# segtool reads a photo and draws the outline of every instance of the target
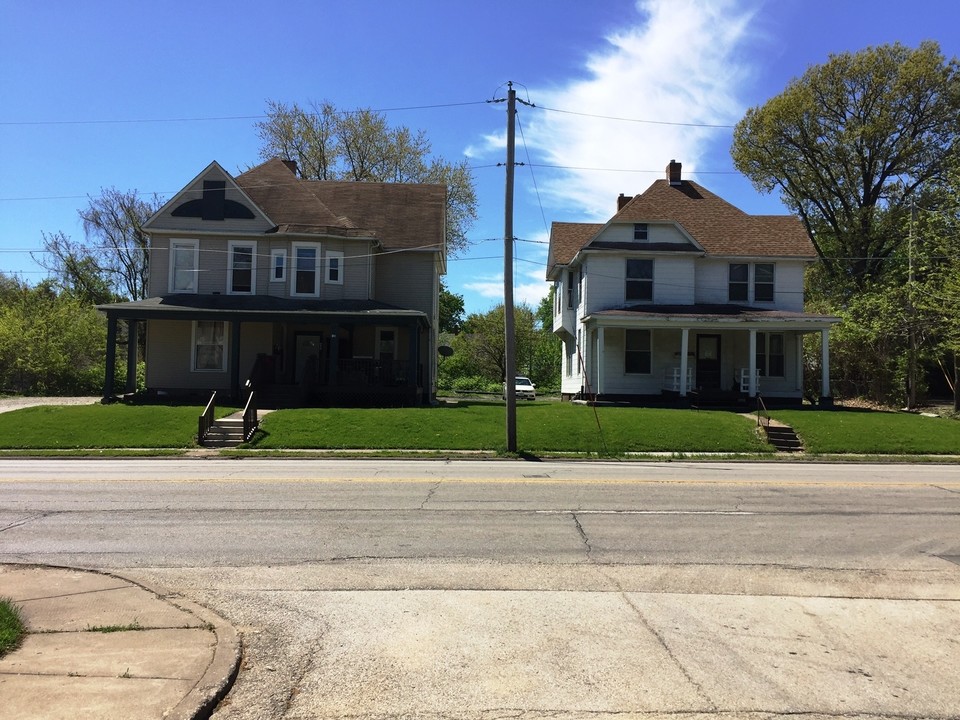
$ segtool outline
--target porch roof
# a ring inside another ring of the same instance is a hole
[[[822,329],[839,322],[840,318],[819,314],[757,308],[731,304],[694,304],[690,305],[632,305],[593,312],[583,318],[582,322],[600,325],[628,327],[639,326],[685,326],[704,325],[741,327],[746,324],[776,325],[783,328]]]
[[[429,324],[426,314],[420,311],[402,308],[373,300],[322,300],[265,296],[218,295],[202,294],[175,294],[128,302],[98,305],[97,309],[107,314],[109,318],[138,320],[159,319],[192,320],[210,318],[260,322],[283,321],[303,321],[308,322],[347,317],[353,320],[382,321],[390,319],[421,322],[424,326]]]

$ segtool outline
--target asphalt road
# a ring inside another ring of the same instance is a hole
[[[960,718],[960,466],[679,463],[632,463],[126,459],[122,460],[0,460],[0,560],[106,568],[165,586],[216,609],[245,633],[245,670],[216,718],[408,717],[609,717],[624,713],[714,715],[722,712]]]

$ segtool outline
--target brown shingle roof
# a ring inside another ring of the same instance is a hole
[[[235,181],[244,191],[278,226],[295,225],[303,228],[348,230],[356,227],[335,214],[313,193],[291,171],[281,160],[274,158],[237,176]]]
[[[812,258],[816,255],[812,242],[799,219],[791,215],[765,216],[749,215],[695,182],[684,180],[678,185],[671,185],[666,179],[655,181],[645,192],[635,197],[610,219],[609,223],[640,223],[677,222],[708,254],[724,256],[759,256]],[[567,264],[605,226],[592,224],[554,223],[551,239],[549,269],[555,264]]]

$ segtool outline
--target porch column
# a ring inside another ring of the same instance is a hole
[[[136,391],[136,380],[138,345],[138,330],[139,324],[137,320],[128,320],[127,368],[125,386],[125,393],[132,393]]]
[[[603,392],[603,351],[605,340],[604,327],[600,326],[597,330],[597,350],[596,354],[597,370],[597,382],[596,395],[599,397]]]
[[[232,397],[239,402],[242,397],[240,391],[240,320],[235,320],[231,322],[230,340],[231,374],[231,383],[230,385]]]
[[[821,401],[828,399],[827,405],[832,399],[830,384],[829,349],[829,328],[826,328],[821,331],[821,366],[822,370],[821,385]]]
[[[417,367],[419,359],[419,350],[420,340],[418,323],[414,322],[408,326],[408,366],[406,376],[407,382],[411,389],[415,390],[417,386]]]
[[[796,380],[796,390],[801,392],[801,398],[804,386],[803,342],[803,335],[799,333],[795,333],[795,354],[796,370],[795,374]]]
[[[329,340],[327,370],[328,368],[328,375],[327,384],[332,385],[337,385],[339,380],[339,351],[338,326],[333,326]]]
[[[686,397],[688,390],[687,383],[688,361],[689,333],[689,328],[683,327],[681,331],[680,369],[679,392],[680,397]]]
[[[114,392],[114,384],[116,353],[117,325],[117,319],[113,316],[108,316],[105,365],[105,375],[103,401],[107,402],[112,399]]]
[[[749,329],[749,348],[748,379],[749,397],[756,397],[757,393],[756,362],[756,348],[757,338],[755,329]]]

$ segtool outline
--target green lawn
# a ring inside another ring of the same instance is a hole
[[[960,454],[960,421],[943,418],[932,418],[906,413],[835,409],[827,411],[811,410],[778,410],[771,412],[771,416],[793,427],[801,439],[807,452],[822,454],[836,453],[873,454]]]
[[[19,644],[24,632],[24,628],[18,608],[5,598],[0,598],[0,656],[11,650],[16,648]]]
[[[756,439],[752,421],[728,412],[607,407],[592,408],[568,403],[518,403],[517,412],[517,439],[519,450],[529,452],[566,452],[613,454],[627,452],[770,452],[770,447]],[[429,408],[353,409],[302,409],[281,411],[267,415],[262,425],[263,435],[255,440],[255,447],[264,449],[349,448],[445,450],[449,449],[498,450],[505,447],[505,411],[503,403],[476,401]]]
[[[194,446],[197,432],[198,418],[204,406],[177,406],[112,404],[83,406],[37,406],[0,414],[0,449],[136,448],[180,448]],[[231,407],[217,407],[217,415],[222,416],[236,410]]]

